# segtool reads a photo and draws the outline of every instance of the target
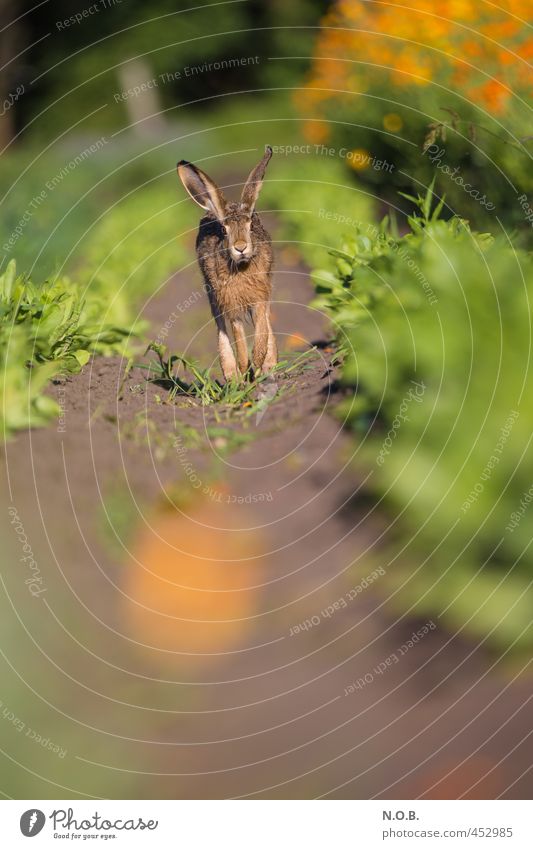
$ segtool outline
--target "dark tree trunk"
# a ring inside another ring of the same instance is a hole
[[[15,58],[21,47],[21,23],[14,20],[22,13],[21,4],[16,0],[0,0],[0,150],[4,149],[12,140],[15,133],[14,111],[16,107],[17,74],[16,69],[17,62]]]

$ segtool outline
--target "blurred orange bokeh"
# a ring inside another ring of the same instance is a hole
[[[530,63],[533,53],[533,36],[527,26],[532,11],[531,0],[508,0],[504,7],[467,0],[400,0],[394,3],[364,2],[357,0],[337,0],[323,20],[308,83],[302,102],[318,117],[324,113],[324,104],[344,97],[347,92],[365,92],[376,80],[401,87],[423,86],[433,81],[458,90],[493,114],[502,113],[511,98],[519,92],[528,93],[532,87]]]
[[[196,503],[188,514],[166,509],[157,514],[143,527],[134,550],[134,556],[128,566],[125,588],[125,618],[131,637],[138,640],[140,646],[149,646],[179,655],[179,663],[206,661],[211,654],[218,655],[234,646],[249,632],[249,618],[255,610],[256,590],[252,587],[260,582],[258,578],[261,549],[257,533],[238,528],[243,515],[229,503],[226,495],[219,501],[215,490],[212,499]],[[172,654],[166,659],[172,661]]]

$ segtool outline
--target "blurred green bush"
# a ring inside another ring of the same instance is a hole
[[[0,276],[0,311],[1,427],[2,438],[8,437],[17,429],[46,424],[60,412],[58,404],[51,398],[43,394],[47,381],[53,376],[79,372],[93,353],[116,348],[123,342],[129,331],[102,321],[105,299],[86,300],[81,295],[78,287],[67,278],[57,278],[37,286],[29,280],[17,275],[15,261],[11,260],[4,274]]]
[[[527,133],[528,117],[522,115],[522,131],[512,131],[450,91],[444,95],[433,89],[415,90],[407,104],[395,101],[385,89],[375,86],[372,97],[365,98],[364,105],[355,97],[323,106],[323,118],[328,121],[329,135],[326,145],[339,150],[353,150],[358,157],[358,167],[354,169],[351,159],[345,158],[344,180],[348,181],[356,175],[359,184],[397,210],[410,211],[410,207],[398,199],[398,191],[417,192],[437,177],[447,198],[446,216],[455,214],[468,219],[476,226],[497,229],[499,219],[508,227],[521,227],[525,232],[530,228],[517,197],[533,193],[532,142],[519,142],[518,137]],[[424,141],[431,142],[434,131],[438,134],[430,148],[424,151]]]
[[[349,230],[374,219],[376,211],[375,199],[363,187],[346,180],[345,170],[341,161],[308,154],[292,155],[275,154],[262,190],[260,201],[261,209],[269,209],[276,213],[279,219],[278,236],[283,245],[293,244],[310,266],[315,265],[322,260],[330,245],[336,242],[340,231],[345,228]],[[338,210],[349,210],[349,216],[342,214]]]
[[[280,0],[241,2],[178,4],[173,0],[155,0],[148,5],[143,0],[111,1],[106,7],[73,23],[71,18],[89,4],[81,4],[79,9],[69,0],[56,0],[53,10],[36,7],[30,16],[20,22],[21,35],[31,47],[27,55],[36,82],[29,94],[18,103],[19,122],[26,124],[32,119],[31,134],[34,138],[55,138],[66,129],[76,127],[83,132],[119,130],[132,121],[131,107],[139,103],[137,95],[128,95],[122,69],[134,59],[139,82],[149,83],[163,113],[158,122],[188,120],[182,113],[184,104],[201,115],[220,98],[240,92],[253,92],[256,100],[265,92],[290,86],[300,77],[307,66],[318,19],[327,6],[327,0],[294,0],[289,4]],[[51,30],[54,39],[43,39]]]
[[[19,192],[9,192],[1,213],[5,240],[14,233],[26,207],[32,212],[11,249],[24,273],[17,276],[14,258],[9,261],[0,280],[0,358],[3,437],[8,437],[17,429],[46,424],[58,415],[59,407],[44,391],[50,377],[79,370],[94,353],[124,352],[145,327],[138,314],[143,302],[190,256],[186,238],[179,238],[180,229],[187,231],[185,204],[171,188],[168,173],[159,174],[151,156],[127,156],[115,150],[107,159],[93,160],[89,168],[80,166],[70,171],[57,189],[45,189],[66,159],[55,153],[43,157],[39,165],[28,168],[24,183],[26,191],[22,204]],[[6,175],[15,160],[32,164],[31,151],[23,150],[1,166]],[[45,191],[47,201],[33,211],[31,200]],[[36,271],[43,283],[32,283]]]
[[[533,642],[531,618],[533,558],[530,546],[531,519],[523,509],[521,521],[513,522],[532,484],[528,460],[533,414],[531,367],[531,299],[533,295],[533,257],[503,239],[472,232],[464,219],[440,220],[438,208],[430,213],[431,192],[415,201],[422,212],[410,218],[410,232],[401,238],[388,218],[378,228],[370,223],[345,239],[326,270],[313,274],[317,290],[316,306],[326,311],[334,323],[345,357],[342,380],[348,393],[341,414],[362,439],[356,455],[371,473],[368,485],[389,510],[390,524],[379,563],[386,564],[390,606],[400,610],[437,615],[453,629],[464,630],[500,646],[525,647]]]

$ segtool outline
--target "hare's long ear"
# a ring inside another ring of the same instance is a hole
[[[264,155],[259,163],[251,172],[244,186],[241,197],[241,203],[249,208],[250,212],[253,212],[258,196],[262,186],[266,168],[272,155],[272,147],[266,146]]]
[[[223,220],[225,216],[225,200],[223,194],[213,181],[200,169],[191,163],[183,160],[177,164],[178,174],[185,188],[192,199],[204,209],[215,215],[219,220]]]

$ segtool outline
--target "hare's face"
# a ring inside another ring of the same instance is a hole
[[[272,155],[272,147],[266,146],[262,159],[249,175],[244,185],[239,203],[227,203],[222,192],[206,173],[191,163],[181,159],[177,166],[178,173],[188,193],[201,208],[208,211],[222,226],[228,253],[233,263],[240,266],[250,261],[254,252],[252,237],[252,218],[255,206],[263,181],[265,170]]]
[[[226,214],[222,223],[225,233],[228,250],[233,261],[239,265],[249,262],[253,254],[253,248],[251,232],[251,215],[248,209],[242,204],[235,204],[231,203],[226,205]]]

